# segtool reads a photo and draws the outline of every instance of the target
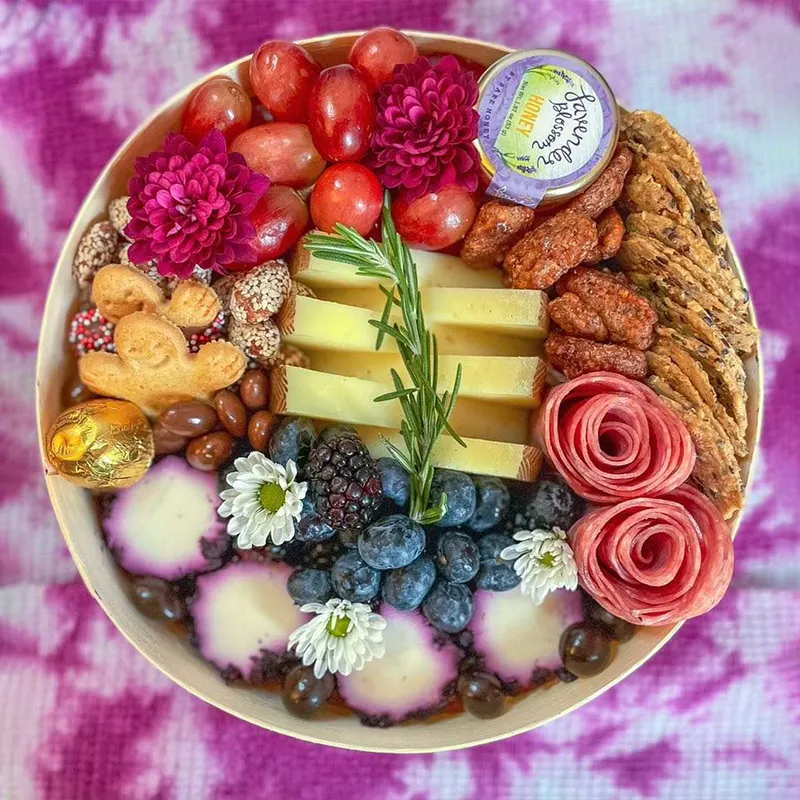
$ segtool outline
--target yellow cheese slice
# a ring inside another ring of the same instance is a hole
[[[375,351],[377,331],[368,321],[377,317],[375,311],[293,294],[285,302],[278,318],[278,324],[283,341],[305,349],[318,349],[370,353]],[[427,321],[438,342],[440,353],[444,355],[485,355],[527,356],[536,354],[537,344],[533,339],[500,334],[494,331],[435,324]],[[381,352],[397,352],[393,340],[387,336]]]
[[[411,255],[417,268],[419,286],[470,287],[502,288],[502,272],[497,269],[476,270],[469,267],[458,257],[429,251],[411,250]],[[290,265],[290,269],[295,279],[315,289],[327,287],[375,287],[378,283],[377,279],[358,276],[355,267],[337,262],[325,260],[309,253],[301,243],[295,249]]]
[[[531,481],[536,479],[541,469],[543,458],[541,451],[529,445],[464,438],[467,448],[462,447],[456,440],[449,436],[442,436],[435,446],[432,453],[432,462],[435,467],[456,470],[478,475],[487,475],[508,479]],[[399,432],[365,426],[355,426],[358,432],[373,457],[378,458],[390,455],[385,443],[381,438],[381,434],[401,450],[405,449],[402,437]]]
[[[388,384],[346,376],[335,375],[289,366],[282,366],[271,371],[271,410],[276,413],[297,415],[320,419],[399,430],[403,415],[399,401],[374,402],[376,397],[392,391],[392,387]],[[480,439],[527,444],[530,436],[530,413],[527,409],[485,402],[459,396],[450,422],[459,435]]]
[[[538,406],[544,386],[547,372],[546,362],[539,357],[487,356],[458,356],[444,355],[439,357],[439,385],[443,391],[453,386],[458,365],[463,366],[460,396],[530,408]],[[318,350],[307,351],[311,361],[311,368],[318,371],[360,378],[385,383],[391,383],[390,370],[395,369],[405,381],[408,376],[400,355],[387,353],[351,353]]]
[[[423,308],[427,324],[475,328],[512,336],[530,338],[545,338],[548,330],[547,296],[541,291],[494,288],[441,288],[430,287],[422,289]],[[349,289],[333,288],[320,290],[317,295],[320,299],[371,310],[378,314],[382,311],[385,301],[384,295],[376,288],[361,288]],[[395,308],[394,314],[399,316],[400,310]]]

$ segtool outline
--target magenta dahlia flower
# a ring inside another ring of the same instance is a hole
[[[227,152],[225,137],[217,130],[211,130],[197,146],[180,134],[168,133],[162,148],[136,160],[135,173],[129,183],[128,209],[132,218],[123,232],[133,242],[127,255],[133,264],[156,260],[158,272],[165,276],[190,277],[196,267],[227,273],[229,265],[255,263],[257,254],[251,244],[256,230],[248,215],[269,187],[269,178],[249,169],[242,155]]]
[[[468,191],[474,191],[478,185],[480,166],[479,156],[473,142],[477,135],[478,114],[474,107],[478,96],[478,86],[474,73],[462,68],[455,56],[447,55],[434,65],[426,58],[419,58],[415,63],[396,66],[392,78],[382,86],[378,99],[377,127],[373,138],[369,163],[387,188],[404,188],[410,200],[448,185],[457,184]]]

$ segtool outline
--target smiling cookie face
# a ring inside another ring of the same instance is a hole
[[[117,354],[95,352],[86,354],[80,361],[79,370],[82,379],[91,390],[102,395],[124,398],[135,403],[147,414],[154,417],[176,401],[194,399],[210,400],[214,392],[235,382],[241,377],[246,366],[245,356],[238,348],[227,342],[213,342],[202,346],[196,355],[190,354],[187,341],[180,328],[165,318],[144,312],[135,312],[122,318],[116,328],[114,338]]]

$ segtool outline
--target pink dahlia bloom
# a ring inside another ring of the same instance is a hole
[[[132,218],[123,232],[133,243],[128,251],[132,263],[145,263],[151,259],[156,261],[159,274],[188,278],[196,267],[226,273],[230,264],[256,263],[256,254],[251,244],[256,231],[248,215],[269,186],[268,178],[249,169],[242,155],[227,152],[225,137],[218,131],[212,129],[196,147],[182,135],[169,133],[161,149],[136,160],[134,175],[129,182],[128,210]]]
[[[478,185],[480,166],[479,156],[473,143],[477,135],[478,114],[474,107],[478,96],[478,86],[474,73],[462,68],[455,56],[447,55],[433,66],[427,58],[420,58],[413,64],[402,65],[395,68],[392,78],[382,86],[378,99],[377,128],[373,138],[369,164],[379,175],[384,185],[389,188],[404,188],[410,200],[450,184],[457,184],[468,191],[474,191]]]

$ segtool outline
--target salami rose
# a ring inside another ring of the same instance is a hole
[[[539,433],[548,456],[563,478],[578,495],[594,503],[605,504],[646,496],[659,496],[676,488],[687,480],[695,464],[695,449],[685,424],[645,385],[613,373],[595,371],[555,387],[549,393],[539,417]]]
[[[575,524],[570,533],[580,584],[600,605],[614,615],[637,625],[661,625],[672,624],[707,612],[719,602],[730,583],[733,567],[733,545],[728,527],[714,505],[695,488],[685,485],[662,497],[634,499],[594,511]]]

